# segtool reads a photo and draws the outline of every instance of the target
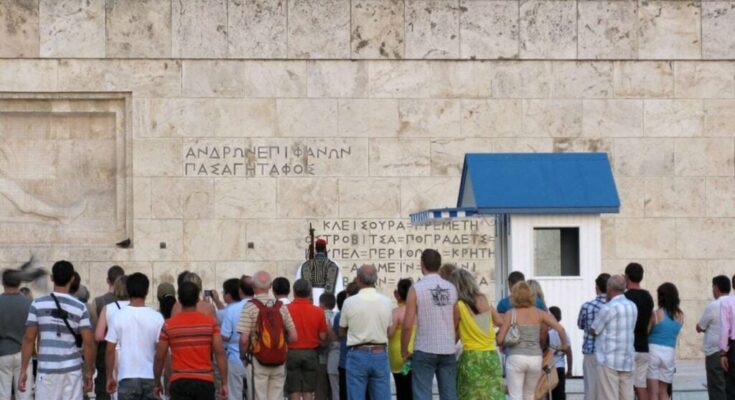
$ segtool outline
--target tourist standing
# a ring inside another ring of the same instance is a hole
[[[518,282],[512,287],[510,299],[512,308],[503,315],[503,324],[498,333],[497,340],[500,345],[505,347],[507,356],[506,367],[506,374],[508,390],[511,400],[525,400],[534,398],[535,390],[542,372],[542,352],[540,344],[543,332],[547,326],[558,331],[562,340],[561,350],[568,348],[567,337],[564,329],[552,315],[536,307],[535,293],[526,282]],[[506,342],[512,326],[518,334],[518,339],[516,343]]]
[[[102,308],[102,312],[97,316],[99,317],[95,329],[95,339],[99,342],[104,343],[109,321],[121,310],[130,303],[126,286],[127,276],[123,275],[123,276],[118,277],[113,285],[113,293],[117,299]]]
[[[625,275],[627,291],[624,296],[636,305],[638,313],[635,329],[635,365],[633,379],[635,391],[638,400],[648,400],[647,379],[647,375],[649,359],[648,332],[649,323],[652,315],[654,306],[653,299],[648,291],[641,288],[639,283],[642,281],[644,273],[643,267],[637,263],[629,263],[625,269]]]
[[[622,275],[614,275],[607,280],[607,296],[608,302],[599,310],[590,330],[590,334],[596,336],[595,345],[597,360],[597,399],[612,400],[630,400],[634,399],[633,378],[633,373],[635,365],[635,337],[634,332],[638,315],[638,309],[624,294],[626,282]]]
[[[720,330],[719,341],[721,360],[721,364],[726,374],[726,387],[728,400],[735,399],[735,290],[733,290],[730,295],[722,298],[720,306],[721,325]],[[735,288],[735,275],[732,276],[732,287]]]
[[[312,290],[311,285],[306,279],[298,279],[293,284],[294,300],[287,307],[297,332],[298,340],[292,341],[289,345],[286,367],[286,390],[291,400],[313,400],[317,381],[317,372],[319,368],[319,359],[317,351],[321,344],[326,342],[328,328],[323,310],[312,304]]]
[[[697,332],[701,333],[704,332],[704,347],[708,394],[710,400],[726,400],[725,372],[722,367],[720,360],[719,338],[720,332],[720,300],[723,296],[727,296],[731,290],[731,286],[730,279],[726,276],[720,275],[713,278],[712,283],[712,292],[715,300],[709,303],[706,307],[696,327]]]
[[[595,341],[596,337],[589,332],[599,311],[606,303],[607,282],[610,276],[608,273],[602,273],[596,278],[595,283],[596,298],[585,303],[581,307],[578,318],[577,323],[578,328],[583,330],[583,347],[582,345],[583,361],[584,400],[595,400],[597,391],[597,366]]]
[[[387,350],[388,332],[391,324],[392,312],[392,303],[387,297],[377,292],[375,285],[377,281],[377,269],[372,265],[364,265],[357,270],[357,284],[360,290],[357,294],[348,298],[344,303],[340,320],[340,336],[346,336],[349,349],[346,362],[347,376],[348,396],[350,400],[364,400],[366,391],[368,391],[371,399],[391,399],[390,374]]]
[[[171,361],[170,392],[172,400],[182,399],[193,400],[213,400],[215,396],[215,379],[213,373],[213,355],[216,360],[222,382],[218,395],[223,400],[227,398],[227,363],[219,327],[215,318],[197,311],[197,305],[200,300],[200,287],[188,280],[179,285],[178,299],[182,310],[165,322],[162,329],[157,347],[154,366],[154,377],[157,397],[162,392],[161,377],[167,352],[171,350]]]
[[[31,387],[27,386],[27,375],[31,355],[40,335],[38,350],[38,372],[35,389],[35,399],[55,400],[81,399],[83,394],[92,390],[92,378],[94,373],[95,345],[91,324],[86,306],[68,293],[75,267],[69,262],[62,260],[55,263],[52,268],[53,292],[48,295],[39,297],[33,301],[29,310],[22,348],[22,359],[19,383],[19,392],[31,391]]]
[[[317,371],[317,388],[315,394],[317,399],[326,399],[330,398],[330,389],[335,400],[338,398],[339,385],[338,370],[339,347],[338,336],[334,334],[331,328],[334,322],[336,303],[335,295],[330,293],[323,293],[319,298],[319,307],[323,311],[327,327],[327,337],[326,342],[320,348],[318,352],[319,356],[319,368]],[[330,369],[330,356],[332,360],[332,364]]]
[[[283,277],[278,277],[273,280],[272,288],[273,294],[276,300],[281,302],[285,305],[291,304],[289,297],[291,290],[291,286],[290,282],[287,278]]]
[[[0,310],[4,310],[0,314],[0,399],[11,399],[13,389],[15,389],[17,400],[28,400],[32,398],[30,390],[23,392],[18,392],[18,381],[20,377],[21,361],[21,350],[25,329],[25,325],[31,305],[32,300],[20,293],[19,289],[21,282],[17,274],[18,270],[6,269],[2,274],[3,293],[0,297]],[[26,370],[26,387],[31,387],[33,378],[31,365],[29,363]]]
[[[549,340],[549,347],[553,350],[555,365],[559,381],[556,387],[552,390],[551,397],[554,400],[566,400],[566,378],[571,378],[573,369],[573,355],[571,349],[571,342],[567,333],[566,342],[570,345],[563,349],[561,338],[559,332],[554,329],[550,329],[548,334]],[[553,306],[548,310],[560,324],[563,316],[559,307]]]
[[[647,377],[647,383],[650,400],[668,400],[668,386],[672,384],[673,377],[675,370],[675,350],[677,338],[682,328],[684,315],[679,307],[680,303],[679,294],[676,286],[669,282],[665,282],[657,288],[657,297],[659,309],[654,312],[649,325],[649,363]]]
[[[184,271],[178,276],[178,282],[179,288],[185,282],[190,282],[195,284],[198,288],[201,294],[203,290],[203,284],[200,276],[194,272]],[[211,303],[202,298],[199,298],[196,307],[198,312],[208,315],[217,320],[217,308]],[[182,310],[182,305],[177,301],[172,310],[172,316],[174,316]]]
[[[344,290],[337,294],[336,300],[338,311],[335,316],[332,328],[334,333],[339,339],[339,352],[338,371],[339,393],[339,400],[347,400],[346,360],[348,348],[347,347],[347,337],[339,337],[339,324],[341,317],[341,311],[345,301],[348,296],[346,291]]]
[[[144,304],[151,284],[143,273],[134,273],[127,278],[126,287],[130,300],[129,305],[121,310],[110,320],[105,340],[107,344],[106,354],[107,392],[111,394],[117,392],[119,400],[153,400],[155,387],[154,374],[154,363],[156,348],[164,321],[162,315]],[[117,345],[120,351],[114,351]]]
[[[264,271],[259,271],[253,277],[252,282],[254,293],[254,298],[244,306],[236,329],[240,335],[240,354],[252,354],[252,369],[253,379],[252,383],[255,400],[282,400],[286,375],[285,369],[286,355],[286,339],[292,342],[298,340],[298,335],[289,311],[284,305],[269,294],[272,284],[271,275]],[[277,365],[264,365],[259,352],[266,350],[282,359]],[[265,322],[263,318],[259,318],[262,312],[275,320],[273,326],[274,330],[262,331],[266,326],[258,322]],[[269,337],[271,345],[267,347],[261,340],[265,334]]]
[[[157,290],[157,299],[159,303],[159,311],[165,320],[169,319],[171,316],[173,308],[176,302],[176,292],[175,288],[172,283],[167,282],[163,282],[158,285]]]
[[[456,308],[457,296],[456,288],[437,274],[441,266],[441,254],[435,250],[426,248],[421,255],[421,267],[423,278],[410,289],[406,303],[406,310],[402,328],[401,349],[403,360],[412,359],[412,386],[414,398],[418,400],[427,400],[432,398],[433,377],[437,376],[440,400],[456,400],[456,366],[455,349],[456,337],[455,333],[458,317]],[[412,355],[409,351],[409,345],[414,324],[416,328],[414,351]]]
[[[113,265],[107,271],[106,281],[108,286],[108,291],[102,295],[94,298],[94,306],[89,313],[94,326],[97,326],[97,322],[105,306],[118,300],[114,293],[114,284],[117,279],[125,274],[124,269],[117,265]],[[97,350],[95,362],[97,373],[94,381],[96,400],[109,400],[110,396],[106,390],[106,343],[100,340],[97,346]]]
[[[404,374],[405,362],[401,354],[401,345],[402,327],[406,309],[405,304],[409,290],[413,283],[411,279],[405,278],[398,281],[394,296],[398,305],[392,312],[392,318],[391,329],[389,333],[389,358],[396,389],[396,396],[397,400],[413,400],[411,380],[412,378],[412,373],[410,369]],[[412,330],[408,351],[412,353],[414,349],[415,331],[415,325]]]
[[[519,271],[513,271],[508,275],[507,282],[507,289],[509,293],[514,285],[519,282],[525,282],[525,277],[523,273]],[[512,304],[510,300],[510,296],[506,296],[498,302],[497,308],[497,312],[502,315],[512,308]],[[535,307],[542,310],[546,310],[546,305],[540,297],[536,296],[535,301]]]
[[[237,278],[232,278],[227,280],[223,284],[223,299],[226,305],[222,314],[221,333],[227,357],[228,369],[228,396],[229,400],[243,400],[245,392],[244,389],[247,378],[247,372],[243,358],[241,355],[239,345],[240,336],[236,329],[242,309],[247,302],[241,299],[241,280]],[[245,398],[251,399],[249,395]]]
[[[489,303],[487,297],[481,293],[474,277],[468,270],[458,269],[451,274],[450,281],[457,288],[459,316],[458,333],[464,347],[457,366],[457,394],[459,399],[478,400],[505,400],[504,385],[500,360],[496,350],[495,326],[502,326],[502,318]]]

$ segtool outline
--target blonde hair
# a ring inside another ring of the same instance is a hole
[[[518,282],[512,287],[510,299],[511,303],[514,308],[518,308],[535,307],[535,302],[536,294],[532,289],[527,282]]]
[[[476,298],[478,295],[482,295],[477,284],[474,276],[469,271],[462,269],[455,269],[449,277],[449,281],[456,287],[457,291],[458,299],[464,302],[471,307],[474,312],[477,313]]]
[[[194,284],[198,287],[198,288],[201,293],[202,287],[202,282],[201,278],[198,274],[191,272],[184,277],[183,281],[186,282],[190,282]]]
[[[115,279],[113,286],[113,293],[117,300],[128,300],[129,298],[126,287],[127,277],[126,275],[122,275]]]
[[[545,297],[541,286],[539,282],[533,279],[531,279],[527,281],[527,282],[530,287],[534,292],[537,298],[541,300],[541,301],[545,303]]]

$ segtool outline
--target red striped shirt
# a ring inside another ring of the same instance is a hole
[[[170,345],[172,356],[172,367],[171,382],[180,379],[193,379],[214,382],[212,362],[212,345],[214,335],[220,335],[220,329],[215,319],[207,315],[194,311],[180,313],[166,321],[160,335],[160,341]]]

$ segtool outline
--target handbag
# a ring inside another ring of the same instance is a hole
[[[512,317],[511,324],[504,341],[504,345],[512,347],[520,343],[521,339],[521,334],[516,319],[516,309],[511,309]]]
[[[536,386],[534,398],[536,400],[544,400],[548,394],[548,399],[551,399],[551,392],[559,383],[559,378],[555,363],[554,355],[554,351],[550,349],[546,349],[543,355],[542,364],[542,373]]]

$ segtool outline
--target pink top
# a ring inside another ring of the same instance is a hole
[[[729,296],[721,297],[720,311],[721,315],[720,332],[720,349],[724,351],[728,351],[728,340],[735,340],[735,295],[731,295]]]

